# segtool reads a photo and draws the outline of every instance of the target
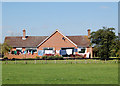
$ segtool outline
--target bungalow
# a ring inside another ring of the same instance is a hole
[[[12,48],[6,56],[10,59],[15,58],[34,58],[38,56],[40,57],[44,55],[61,55],[67,57],[77,55],[81,55],[85,57],[86,58],[92,58],[92,47],[89,47],[90,43],[90,40],[88,38],[90,35],[90,29],[88,29],[88,35],[82,36],[66,36],[63,34],[58,30],[57,30],[54,32],[49,36],[26,36],[26,31],[24,28],[23,32],[23,36],[9,36],[5,37],[5,41],[3,42],[5,42],[12,47]]]

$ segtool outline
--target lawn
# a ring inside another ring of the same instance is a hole
[[[118,84],[118,63],[113,62],[111,61],[107,61],[105,64],[104,61],[83,60],[79,60],[75,61],[76,60],[63,61],[58,60],[56,61],[47,61],[46,65],[45,62],[46,61],[27,61],[27,64],[24,63],[24,61],[17,61],[14,65],[15,61],[9,61],[8,64],[5,64],[5,62],[3,62],[2,67],[2,84]]]

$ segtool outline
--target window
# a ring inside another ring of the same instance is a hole
[[[49,48],[43,48],[45,54],[55,54],[54,48],[51,48],[47,47]]]
[[[9,50],[8,52],[10,55],[11,51],[11,50]]]
[[[37,49],[33,49],[33,52],[36,53],[37,53]]]
[[[33,53],[31,54],[36,53],[37,53],[37,48],[26,48],[27,53]]]
[[[53,50],[53,48],[45,47],[47,48],[43,48],[43,50]]]
[[[78,53],[85,53],[85,49],[86,50],[83,46],[83,48],[79,47],[81,48],[78,48]]]
[[[16,48],[16,52],[17,51],[21,52],[22,50],[22,48]]]

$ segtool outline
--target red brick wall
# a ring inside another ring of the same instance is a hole
[[[33,54],[22,54],[16,55],[12,54],[8,54],[4,55],[6,56],[10,59],[15,58],[22,58],[20,59],[29,58],[36,58],[34,57],[38,56],[36,52],[35,54],[31,55]]]
[[[77,47],[75,45],[71,43],[68,39],[65,38],[65,41],[61,38],[65,37],[58,32],[57,32],[53,35],[46,41],[40,46],[39,45],[38,49],[41,50],[45,47],[54,47],[56,49],[54,50],[59,50],[63,47]]]
[[[9,59],[16,58],[22,58],[20,59],[27,58],[34,58],[39,55],[36,53],[35,52],[32,56],[32,54],[26,54],[28,53],[24,54],[20,54],[18,55],[10,54],[6,54],[5,57],[6,55]],[[16,49],[17,48],[12,48],[11,51],[15,51]],[[25,51],[25,48],[22,48],[23,51]]]

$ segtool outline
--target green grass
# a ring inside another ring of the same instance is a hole
[[[66,64],[65,60],[63,61],[57,61],[56,65],[55,62],[56,61],[47,61],[47,64],[45,64],[45,61],[37,61],[36,65],[34,61],[28,61],[27,60],[28,64],[24,64],[24,61],[17,61],[17,64],[14,64],[14,61],[9,61],[8,65],[7,63],[6,65],[5,62],[3,62],[2,67],[2,84],[118,84],[118,63],[115,63],[115,61],[107,61],[105,64],[104,61],[100,61],[90,60],[84,61],[86,60],[68,60]]]

